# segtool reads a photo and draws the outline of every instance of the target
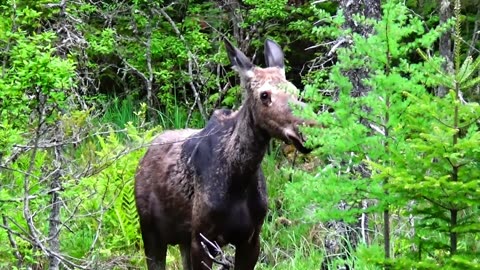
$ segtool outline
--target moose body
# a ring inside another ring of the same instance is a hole
[[[167,245],[180,245],[183,268],[187,270],[211,269],[212,262],[201,245],[200,233],[221,246],[230,243],[236,247],[235,260],[235,269],[240,270],[254,269],[259,253],[259,235],[267,210],[266,182],[260,166],[270,140],[273,137],[292,143],[302,152],[309,152],[304,146],[302,137],[298,131],[298,125],[306,122],[292,114],[291,104],[301,104],[296,98],[296,88],[285,79],[283,53],[279,46],[272,41],[266,40],[265,56],[269,67],[265,68],[255,67],[246,56],[227,41],[226,46],[231,63],[238,72],[242,81],[244,96],[243,104],[238,111],[216,110],[204,129],[199,130],[193,129],[166,131],[155,139],[139,165],[135,182],[135,195],[147,261],[148,269],[165,269]]]

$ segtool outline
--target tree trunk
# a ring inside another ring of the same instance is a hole
[[[443,65],[444,70],[450,73],[453,69],[453,56],[451,36],[451,31],[449,30],[442,35],[439,40],[439,47],[440,55],[445,58],[445,62]],[[448,19],[451,18],[452,14],[451,8],[451,4],[449,0],[439,0],[440,8],[439,15],[440,13],[440,24],[446,23]],[[436,95],[441,97],[445,96],[448,90],[446,86],[440,85],[436,90]]]
[[[155,99],[155,95],[153,92],[153,81],[154,77],[152,65],[152,51],[151,47],[152,41],[152,28],[153,14],[151,10],[148,14],[148,20],[146,26],[146,34],[145,51],[148,74],[146,74],[145,87],[146,85],[147,96],[148,110],[147,112],[149,119],[156,119]],[[150,0],[149,2],[149,6],[153,6]]]
[[[350,28],[355,33],[359,34],[363,36],[367,36],[373,33],[372,27],[356,22],[354,18],[357,15],[362,15],[368,18],[379,20],[381,17],[381,5],[380,0],[360,0],[356,1],[350,0],[340,0],[340,8],[343,10],[345,18],[344,28]]]
[[[51,209],[49,219],[49,224],[48,241],[49,247],[51,252],[49,256],[49,270],[58,270],[60,262],[56,254],[59,254],[60,250],[59,235],[60,237],[60,217],[61,201],[60,197],[61,179],[61,151],[60,147],[54,147],[55,155],[55,159],[53,163],[55,164],[55,171],[52,176],[51,189],[50,193],[51,195]]]

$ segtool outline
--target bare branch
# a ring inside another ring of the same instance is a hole
[[[14,238],[13,237],[14,232],[13,232],[9,226],[6,216],[2,214],[3,226],[2,226],[7,232],[9,242],[13,250],[14,255],[17,259],[18,263],[17,264],[19,268],[23,260],[23,258],[19,251],[18,252],[18,247]]]
[[[342,37],[344,38],[339,39],[335,44],[330,50],[327,54],[329,57],[333,55],[336,51],[343,43],[347,43],[351,44],[352,41],[348,38]]]
[[[216,242],[212,242],[208,239],[201,233],[199,234],[202,239],[200,243],[204,251],[211,260],[216,263],[228,269],[230,269],[234,267],[234,266],[227,258],[221,248]],[[212,255],[210,252],[210,248],[212,248],[217,254],[221,256],[221,260],[216,259],[216,256]]]

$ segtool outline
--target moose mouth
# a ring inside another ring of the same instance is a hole
[[[304,145],[306,141],[303,137],[301,133],[296,129],[294,130],[288,129],[286,130],[285,131],[285,135],[288,141],[286,142],[293,144],[297,150],[304,154],[306,154],[310,153],[313,149],[310,149],[304,146]]]

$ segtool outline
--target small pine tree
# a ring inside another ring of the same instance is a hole
[[[412,143],[421,130],[433,132],[434,117],[424,117],[429,111],[426,107],[441,104],[432,102],[427,106],[420,106],[417,101],[427,102],[435,99],[428,91],[441,83],[438,78],[430,76],[441,66],[442,58],[432,56],[428,61],[414,60],[418,48],[429,49],[442,33],[451,26],[451,22],[430,31],[425,30],[421,21],[408,10],[404,4],[389,0],[383,7],[383,18],[377,22],[356,18],[360,22],[372,24],[376,33],[368,37],[352,34],[347,29],[343,34],[351,37],[353,46],[336,50],[338,61],[329,71],[327,79],[325,70],[318,72],[312,85],[306,89],[306,97],[317,101],[320,108],[326,108],[317,120],[327,127],[323,130],[311,130],[309,138],[313,145],[322,145],[317,152],[320,158],[328,161],[328,165],[310,173],[299,173],[297,179],[287,185],[287,198],[295,198],[288,204],[300,215],[304,215],[306,210],[312,220],[342,220],[354,222],[359,213],[370,213],[369,231],[373,232],[373,243],[384,245],[384,257],[400,257],[413,254],[418,250],[409,234],[419,235],[418,224],[411,225],[408,221],[412,217],[419,221],[418,213],[410,210],[420,205],[414,203],[412,208],[412,193],[400,191],[401,182],[396,174],[407,161],[413,170],[420,170],[420,161],[430,164],[434,155],[417,155],[412,150]],[[363,82],[372,89],[364,96],[351,98],[352,84],[344,74],[359,67],[370,69],[370,77]],[[386,265],[392,264],[390,260],[385,260],[366,252],[370,260]],[[474,136],[476,129],[469,127],[465,136]],[[470,126],[475,125],[474,118],[464,116],[463,121],[470,120]],[[319,97],[317,88],[327,89],[326,94]],[[366,201],[368,208],[351,207]],[[472,170],[479,164],[468,158]],[[396,243],[391,245],[390,240],[393,230]],[[346,205],[348,209],[338,209],[339,202]],[[475,116],[475,105],[470,105],[469,110]],[[368,245],[368,236],[362,235],[361,239]],[[445,138],[446,133],[443,129],[437,136]],[[404,174],[417,181],[414,174]],[[390,218],[391,212],[395,212],[395,219]],[[473,146],[470,152],[478,154]],[[419,122],[415,126],[412,121]],[[441,148],[436,144],[436,150]],[[446,99],[441,102],[450,102]]]
[[[460,65],[460,3],[456,0],[455,9],[456,20],[455,25],[454,55],[455,69],[452,74],[443,71],[440,64],[420,52],[423,57],[435,71],[430,76],[451,90],[445,98],[435,97],[426,93],[417,97],[407,94],[412,103],[405,112],[405,126],[408,126],[410,136],[396,153],[395,166],[375,166],[379,173],[390,177],[389,189],[400,197],[411,202],[410,212],[415,218],[415,241],[418,248],[395,264],[400,267],[446,267],[450,269],[480,269],[480,263],[478,250],[479,244],[480,221],[478,218],[480,202],[480,134],[479,129],[480,107],[478,103],[467,102],[462,99],[462,91],[469,91],[480,79],[473,76],[480,66],[480,57],[474,61],[470,56]]]

